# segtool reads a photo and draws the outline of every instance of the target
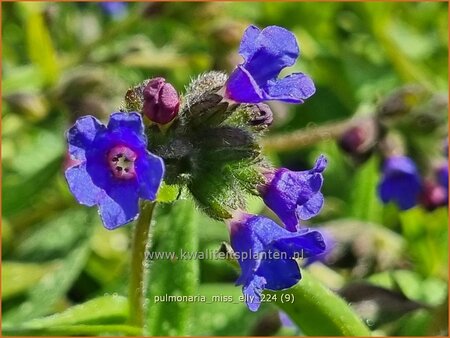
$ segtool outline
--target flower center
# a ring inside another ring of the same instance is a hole
[[[114,176],[121,179],[130,179],[136,176],[135,170],[134,163],[137,157],[136,153],[129,148],[125,146],[116,146],[109,151],[108,158],[108,162],[111,170]]]

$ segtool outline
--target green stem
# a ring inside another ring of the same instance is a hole
[[[353,118],[348,120],[333,122],[319,126],[309,127],[289,133],[267,137],[263,140],[263,146],[264,150],[269,151],[285,152],[298,150],[298,149],[307,147],[323,141],[335,139],[339,137],[350,127],[359,124],[368,119],[373,117],[370,115],[359,118]]]
[[[31,335],[51,336],[86,335],[90,336],[117,333],[123,334],[127,336],[140,336],[142,333],[140,328],[121,324],[99,325],[77,324],[79,325],[74,325],[60,326],[45,328],[10,327],[3,327],[2,333],[6,335],[16,336]]]
[[[149,233],[155,202],[142,202],[140,209],[140,213],[135,227],[132,245],[131,268],[131,272],[129,290],[129,324],[143,328],[144,322],[144,293],[146,289],[146,283],[145,279],[146,271],[145,255],[147,247],[149,243]]]
[[[273,296],[277,306],[289,315],[289,316],[300,328],[305,335],[314,336],[371,336],[371,332],[349,305],[340,297],[329,289],[303,269],[301,281],[294,287],[283,291],[276,292],[270,291],[265,291]]]

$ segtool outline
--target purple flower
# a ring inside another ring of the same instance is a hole
[[[177,116],[180,104],[178,95],[174,87],[170,83],[166,83],[164,78],[160,77],[150,79],[143,92],[144,99],[143,108],[143,113],[152,121],[159,124],[166,124],[173,120]]]
[[[437,168],[435,175],[436,175],[436,178],[439,185],[447,190],[448,190],[448,163],[446,163]]]
[[[100,2],[99,4],[103,11],[108,15],[114,18],[120,18],[124,16],[127,12],[127,5],[125,2],[113,1],[109,1],[105,2]]]
[[[70,156],[75,159],[81,161],[78,165],[68,168],[65,173],[70,190],[80,204],[90,206],[97,205],[104,225],[108,229],[114,229],[135,219],[138,214],[138,205],[139,199],[154,200],[164,173],[164,165],[163,160],[147,151],[147,141],[141,116],[135,112],[130,113],[112,113],[107,127],[92,116],[86,116],[78,119],[73,127],[68,130],[67,135]]]
[[[259,190],[264,201],[267,206],[276,213],[278,217],[282,220],[288,230],[295,231],[300,220],[306,220],[317,215],[321,210],[324,201],[322,193],[320,192],[323,182],[323,178],[322,173],[326,167],[328,160],[322,155],[317,159],[313,168],[306,171],[291,171],[285,168],[281,168],[272,173],[266,174],[268,181],[265,185],[261,186]]]
[[[422,188],[421,179],[415,164],[411,159],[405,156],[390,156],[383,164],[381,181],[378,187],[378,192],[381,199],[385,204],[391,202],[396,203],[401,210],[406,210],[412,208],[417,204]]]
[[[322,253],[326,247],[320,232],[304,229],[295,233],[286,230],[270,219],[262,216],[242,213],[229,222],[231,244],[241,268],[241,274],[235,284],[243,286],[243,292],[247,305],[251,311],[256,311],[260,305],[263,289],[276,290],[281,290],[289,288],[296,284],[301,278],[300,270],[295,258],[308,257]]]
[[[226,86],[226,97],[241,103],[257,103],[268,100],[277,100],[289,103],[301,103],[315,93],[315,87],[311,79],[303,73],[294,73],[281,79],[277,78],[283,68],[293,65],[300,54],[299,47],[293,33],[281,27],[275,26],[269,26],[262,30],[254,26],[249,26],[245,32],[240,45],[239,54],[244,58],[244,62],[235,69],[228,80]]]

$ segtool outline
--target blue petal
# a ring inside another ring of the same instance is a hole
[[[90,175],[86,169],[86,163],[84,162],[79,165],[72,167],[66,170],[65,175],[70,190],[75,197],[79,203],[88,206],[93,206],[97,204],[102,198],[104,193],[102,189],[97,186],[93,181]]]
[[[262,91],[260,87],[253,79],[246,69],[239,65],[233,72],[230,77],[227,83],[227,96],[238,102],[254,103],[258,103],[263,101],[263,95]]]
[[[298,265],[296,261],[292,259],[273,259],[271,260],[264,260],[257,271],[257,274],[262,276],[266,279],[267,283],[265,287],[267,289],[275,291],[279,290],[283,290],[291,287],[298,283],[301,278],[300,270]]]
[[[415,164],[411,159],[405,156],[391,156],[384,162],[383,169],[383,176],[378,187],[378,192],[381,199],[384,203],[394,202],[399,206],[401,210],[406,210],[412,208],[417,204],[422,187],[421,180]]]
[[[278,217],[282,220],[288,230],[292,231],[296,231],[299,220],[305,220],[315,216],[320,212],[323,204],[323,196],[319,193],[323,183],[323,178],[322,173],[326,165],[326,158],[322,156],[317,159],[315,166],[311,170],[295,172],[284,168],[278,170],[271,181],[266,186],[263,193],[263,198],[266,205],[276,213]]]
[[[124,2],[113,2],[109,1],[107,2],[100,2],[100,5],[103,10],[106,14],[110,15],[115,18],[119,18],[126,14],[127,10],[127,4]]]
[[[257,39],[261,31],[260,29],[253,25],[250,25],[245,31],[240,44],[239,53],[245,60],[251,57],[255,49],[255,45],[257,41]]]
[[[141,115],[135,112],[126,113],[118,112],[114,113],[110,116],[110,120],[108,124],[108,130],[112,132],[120,131],[121,135],[125,135],[129,133],[136,135],[139,139],[140,143],[147,144],[147,139],[144,130],[144,126]]]
[[[303,229],[303,230],[296,233],[289,232],[283,237],[278,239],[273,242],[272,246],[282,252],[286,252],[289,257],[294,257],[295,255],[299,255],[304,258],[310,257],[321,254],[326,250],[326,245],[323,237],[321,233],[317,231],[311,231],[307,229]]]
[[[98,120],[92,116],[85,116],[78,119],[72,127],[68,130],[66,134],[69,146],[69,151],[70,155],[79,160],[86,160],[85,152],[90,149],[95,138],[99,133],[106,130],[105,126]]]
[[[102,219],[105,228],[111,230],[128,223],[136,219],[139,211],[139,204],[138,193],[135,185],[126,182],[112,187],[109,192],[104,194],[102,199],[99,202],[99,213]]]
[[[243,287],[243,292],[245,299],[247,305],[250,310],[254,312],[258,310],[260,306],[262,293],[264,289],[266,282],[265,278],[255,275],[249,283]]]
[[[328,162],[326,157],[324,155],[320,155],[317,159],[315,163],[313,168],[310,170],[318,173],[322,173],[326,168]]]
[[[312,256],[323,253],[325,249],[324,239],[319,232],[305,229],[294,233],[286,230],[267,217],[244,214],[233,219],[230,223],[230,229],[231,243],[235,253],[239,255],[238,259],[242,272],[237,282],[244,285],[243,290],[247,304],[252,311],[256,311],[261,301],[261,295],[264,289],[279,290],[288,288],[296,284],[301,278],[300,270],[295,258]],[[250,253],[250,258],[243,259],[242,253]]]
[[[448,190],[448,164],[445,164],[437,170],[436,176],[437,178],[437,182],[444,188]]]
[[[289,103],[303,103],[305,99],[309,98],[311,96],[315,93],[315,87],[313,81],[306,75],[302,73],[295,73],[280,79],[276,79],[270,80],[264,88],[264,100],[277,100]]]
[[[262,30],[256,39],[253,44],[253,53],[249,53],[245,61],[244,66],[252,76],[257,84],[263,85],[270,80],[277,77],[281,70],[286,67],[291,66],[294,64],[299,55],[299,48],[295,37],[293,33],[281,27],[275,26],[269,26]]]
[[[138,158],[135,163],[135,169],[139,186],[139,196],[144,199],[151,200],[155,200],[157,192],[162,181],[164,174],[164,164],[163,160],[159,157],[148,152],[145,155]]]
[[[396,176],[384,179],[379,186],[379,194],[381,198],[384,203],[395,202],[399,206],[401,210],[407,210],[413,207],[418,203],[418,199],[421,189],[420,183],[416,179],[416,177],[407,174],[402,176]]]
[[[405,156],[391,156],[384,162],[383,169],[383,174],[386,176],[390,176],[397,173],[416,175],[418,174],[416,165],[411,159]]]
[[[319,192],[315,194],[304,203],[305,204],[299,205],[297,207],[295,212],[299,220],[307,220],[319,214],[324,202],[323,194]],[[291,230],[293,229],[288,229]]]
[[[274,221],[263,217],[251,216],[232,224],[230,237],[232,246],[235,252],[239,253],[238,260],[241,267],[241,274],[236,283],[236,285],[245,284],[251,279],[260,262],[252,257],[264,250],[264,243],[260,240],[266,237],[265,230],[270,233],[270,229],[264,226],[265,223]],[[248,259],[244,259],[244,254],[247,254]],[[259,228],[256,232],[255,228]],[[282,227],[276,226],[280,229]]]

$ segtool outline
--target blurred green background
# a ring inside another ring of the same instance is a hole
[[[51,331],[51,327],[98,323],[123,323],[126,316],[122,298],[127,292],[130,226],[111,231],[104,230],[95,210],[79,206],[68,191],[63,175],[67,160],[64,132],[79,116],[91,114],[105,121],[110,113],[120,109],[126,89],[148,78],[162,75],[181,92],[191,79],[208,70],[230,71],[241,61],[237,51],[242,33],[250,23],[259,26],[280,25],[294,32],[300,44],[301,58],[288,72],[301,71],[311,75],[317,87],[317,93],[303,105],[272,104],[275,120],[268,137],[374,113],[392,92],[405,85],[419,85],[431,96],[448,92],[448,4],[435,2],[395,3],[220,3],[128,3],[119,11],[112,14],[98,3],[23,3],[2,3],[2,321],[10,329],[31,322],[35,327],[28,334],[82,334],[82,331]],[[324,193],[327,201],[323,212],[311,225],[326,227],[331,233],[340,234],[341,251],[338,263],[328,266],[318,262],[310,266],[310,271],[332,289],[356,298],[352,303],[371,329],[382,335],[420,335],[445,334],[447,329],[448,231],[448,212],[446,208],[427,211],[419,207],[403,212],[381,204],[376,195],[376,185],[379,179],[379,158],[374,156],[363,163],[356,163],[341,151],[334,140],[328,139],[292,150],[267,152],[273,163],[295,169],[308,168],[319,153],[326,153],[330,163],[325,175]],[[243,304],[215,303],[193,303],[187,335],[280,335],[298,333],[297,328],[281,326],[275,305],[265,303],[259,312],[251,314]],[[425,129],[398,128],[397,132],[425,175],[429,162],[439,158],[439,149],[447,131],[446,104],[445,109],[428,106],[427,115],[432,123]],[[199,284],[196,294],[240,296],[241,290],[233,285],[239,273],[224,261],[199,261]],[[225,226],[198,214],[199,250],[216,249],[229,238]],[[103,297],[104,303],[94,305],[96,318],[83,319],[83,315],[41,318],[94,298]],[[164,239],[165,225],[155,228],[155,246]],[[250,209],[255,212],[266,212],[261,201],[250,200]],[[165,224],[165,207],[157,215],[157,222]],[[84,331],[85,334],[118,333],[113,331]],[[362,289],[353,289],[356,282],[364,282]],[[170,276],[170,269],[160,274]]]

